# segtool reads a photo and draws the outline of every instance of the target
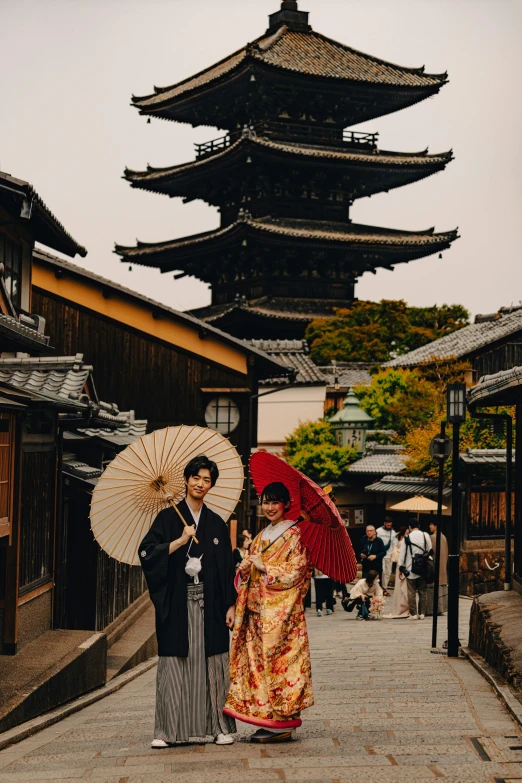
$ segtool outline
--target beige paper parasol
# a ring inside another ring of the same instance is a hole
[[[436,511],[438,507],[437,502],[420,495],[417,495],[400,502],[390,507],[390,510],[407,511],[418,512],[416,513]],[[442,509],[446,509],[448,507],[442,504]]]
[[[110,463],[99,480],[93,493],[90,512],[91,528],[99,545],[110,556],[129,565],[139,565],[138,546],[159,512],[168,506],[177,504],[185,497],[184,468],[193,457],[203,455],[216,462],[219,469],[218,481],[205,497],[205,503],[226,521],[234,511],[241,495],[244,479],[244,469],[238,453],[230,441],[218,432],[207,428],[183,425],[159,430],[144,436],[129,446]]]

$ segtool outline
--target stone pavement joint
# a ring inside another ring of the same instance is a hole
[[[435,783],[479,783],[522,780],[522,732],[491,686],[468,660],[430,654],[431,622],[395,620],[362,623],[338,609],[331,617],[308,615],[316,705],[304,713],[298,741],[282,745],[253,746],[248,740],[253,728],[239,723],[238,741],[232,746],[217,748],[209,738],[205,743],[175,746],[159,751],[150,749],[154,722],[155,668],[145,671],[113,693],[12,746],[0,751],[0,783],[69,783],[86,780],[102,783],[261,783],[406,783]],[[460,638],[466,640],[470,602],[462,600]],[[439,643],[446,637],[443,626]]]

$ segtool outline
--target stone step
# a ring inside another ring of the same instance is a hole
[[[109,649],[107,657],[107,671],[106,682],[110,681],[114,677],[130,669],[151,657],[157,655],[157,644],[155,632],[155,609],[149,601],[149,605],[134,622]]]
[[[104,634],[90,631],[62,630],[51,630],[26,645],[14,656],[0,656],[0,733],[8,730],[104,684],[106,669],[106,638]]]

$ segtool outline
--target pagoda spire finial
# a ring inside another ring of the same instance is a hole
[[[289,29],[297,31],[307,32],[311,29],[308,23],[308,13],[303,11],[299,11],[297,0],[282,0],[280,10],[269,17],[269,25],[268,32],[273,32],[285,24]]]

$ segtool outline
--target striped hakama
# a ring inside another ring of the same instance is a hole
[[[192,738],[236,732],[235,720],[222,713],[230,686],[229,665],[229,653],[205,657],[203,584],[188,584],[188,618],[189,652],[188,657],[159,657],[157,673],[155,725],[154,737],[169,743],[185,742]]]

